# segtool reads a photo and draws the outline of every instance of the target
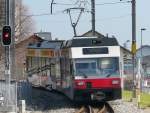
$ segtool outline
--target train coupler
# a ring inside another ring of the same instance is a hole
[[[103,92],[95,92],[97,93],[92,93],[91,96],[91,100],[98,100],[99,101],[105,99],[106,96],[105,95]]]

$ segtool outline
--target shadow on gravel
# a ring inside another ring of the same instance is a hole
[[[61,93],[56,91],[50,91],[40,88],[41,89],[37,88],[33,88],[32,91],[32,97],[30,102],[28,103],[27,104],[27,110],[32,111],[43,111],[52,110],[64,108],[74,108],[76,106],[74,102],[71,101],[71,100]]]
[[[68,108],[75,108],[79,109],[83,106],[87,106],[89,105],[93,107],[94,108],[99,108],[103,107],[103,105],[107,106],[109,111],[111,111],[108,113],[114,113],[113,110],[108,103],[104,102],[76,102],[76,103],[72,101],[67,97],[63,94],[59,92],[55,91],[50,91],[40,88],[41,89],[37,88],[33,88],[32,91],[32,97],[30,102],[28,103],[27,104],[27,110],[32,111],[44,111],[53,110]]]

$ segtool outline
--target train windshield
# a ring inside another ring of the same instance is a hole
[[[119,58],[93,58],[89,59],[75,59],[75,75],[77,76],[79,76],[90,77],[88,76],[103,77],[101,78],[106,77],[119,77]]]

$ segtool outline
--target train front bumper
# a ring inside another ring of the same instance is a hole
[[[121,99],[122,95],[121,88],[118,88],[114,89],[76,89],[74,92],[74,99],[77,100],[82,100],[93,101],[97,100],[95,101],[108,101],[112,100]]]

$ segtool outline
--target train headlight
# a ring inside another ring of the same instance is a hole
[[[85,82],[81,81],[76,84],[79,86],[81,86],[85,84],[83,83]]]
[[[115,85],[119,84],[121,82],[118,80],[112,80],[112,84]]]

